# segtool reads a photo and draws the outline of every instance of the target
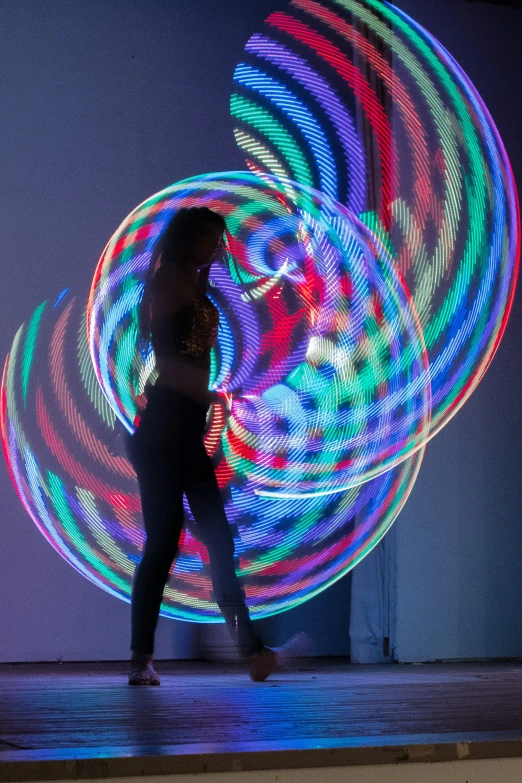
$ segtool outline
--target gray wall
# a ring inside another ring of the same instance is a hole
[[[180,179],[205,172],[246,168],[234,140],[229,105],[233,72],[247,40],[271,11],[281,6],[278,0],[91,0],[1,0],[0,5],[0,225],[2,269],[0,355],[3,361],[18,326],[44,298],[54,298],[67,285],[85,297],[97,259],[109,237],[129,211],[147,196]],[[87,582],[51,549],[22,508],[2,464],[0,468],[0,661],[125,659],[128,655],[130,607]],[[299,627],[314,627],[320,654],[348,655],[349,578],[300,609],[261,624],[268,643],[278,643]],[[157,640],[157,657],[190,657],[199,653],[198,625],[161,620]],[[346,616],[339,620],[338,606],[346,606]]]
[[[0,220],[2,269],[0,355],[5,356],[17,327],[43,299],[55,296],[67,283],[79,294],[87,290],[94,265],[108,237],[126,214],[146,196],[181,178],[203,172],[245,167],[233,138],[228,104],[233,70],[247,39],[269,12],[285,6],[282,0],[49,0],[2,0],[0,7]],[[521,542],[518,522],[521,490],[520,340],[522,317],[519,297],[504,341],[485,380],[463,411],[429,446],[419,480],[398,523],[398,654],[402,660],[522,654],[518,601],[522,593]],[[124,659],[128,648],[128,606],[88,583],[50,548],[21,507],[4,469],[0,469],[0,661]],[[435,33],[468,71],[495,117],[518,175],[521,169],[517,47],[522,17],[513,10],[472,5],[460,0],[401,0],[400,5]],[[276,643],[298,627],[307,627],[317,639],[319,654],[348,653],[349,579],[345,579],[312,601],[261,626],[269,642]],[[198,652],[198,634],[192,625],[163,620],[158,633],[158,657],[190,657]]]
[[[402,662],[453,658],[522,657],[521,603],[522,599],[522,370],[522,300],[519,288],[505,336],[485,378],[466,405],[438,436],[429,444],[419,478],[397,524],[398,545],[397,656]],[[519,187],[522,180],[522,146],[519,138],[522,121],[519,63],[522,10],[455,0],[398,0],[397,4],[430,30],[449,50],[467,72],[490,109],[508,151]]]

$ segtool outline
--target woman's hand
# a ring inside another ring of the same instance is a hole
[[[233,396],[227,392],[213,390],[209,391],[210,405],[222,405],[225,412],[225,416],[229,416],[231,412]]]
[[[208,406],[219,406],[223,411],[225,424],[228,417],[231,413],[233,395],[229,394],[230,393],[213,390],[208,390]],[[211,424],[214,418],[213,414],[212,416],[207,416],[207,423],[204,431],[204,435],[207,435],[211,428]]]

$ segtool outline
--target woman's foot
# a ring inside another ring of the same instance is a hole
[[[313,654],[313,644],[311,638],[304,633],[299,633],[291,637],[282,647],[272,648],[264,647],[261,651],[250,657],[248,662],[250,678],[254,681],[264,681],[273,673],[279,671],[287,671],[295,667],[297,659],[309,656]]]
[[[277,670],[277,657],[275,651],[268,647],[263,647],[260,651],[251,656],[248,660],[248,667],[251,680],[258,682],[264,681],[273,673]]]
[[[129,685],[141,685],[160,686],[160,680],[153,666],[153,655],[144,655],[134,654],[131,661],[131,671],[128,680]]]

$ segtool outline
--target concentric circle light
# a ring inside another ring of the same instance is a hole
[[[400,10],[382,0],[292,0],[284,11],[272,13],[246,44],[244,60],[236,67],[231,105],[236,139],[251,171],[292,178],[345,204],[381,237],[393,256],[411,294],[424,335],[429,360],[432,395],[431,435],[435,434],[463,404],[483,377],[504,331],[513,296],[519,262],[519,225],[516,192],[510,165],[495,125],[476,90],[456,62],[434,37]]]
[[[85,338],[85,312],[80,301],[66,297],[55,307],[45,302],[18,331],[5,367],[2,388],[2,431],[4,451],[21,502],[47,540],[81,574],[109,593],[129,602],[134,569],[141,556],[144,538],[137,482],[125,455],[121,434],[125,432],[102,395],[89,358]],[[207,444],[218,461],[217,475],[227,498],[226,511],[234,532],[238,570],[253,617],[262,617],[294,607],[331,584],[363,557],[381,539],[401,509],[414,482],[421,460],[422,450],[384,475],[346,492],[295,499],[258,496],[254,482],[245,481],[238,487],[217,444]],[[222,617],[212,597],[208,552],[198,537],[198,528],[187,509],[187,525],[165,590],[162,614],[176,619],[218,623]]]
[[[144,403],[143,389],[155,373],[152,346],[138,337],[137,315],[147,269],[159,236],[174,212],[182,206],[206,205],[226,217],[231,263],[212,267],[210,296],[220,311],[220,328],[211,367],[212,385],[232,398],[230,416],[219,405],[210,410],[205,446],[212,456],[235,540],[237,566],[253,618],[285,611],[319,593],[360,561],[385,534],[403,506],[415,481],[426,443],[467,400],[488,367],[504,331],[513,296],[519,261],[518,203],[510,165],[494,124],[473,85],[445,49],[424,29],[389,3],[373,0],[292,0],[285,10],[269,15],[261,32],[252,36],[236,69],[231,103],[236,138],[251,171],[207,174],[172,185],[136,207],[109,240],[94,275],[86,307],[63,292],[52,306],[44,302],[16,335],[3,372],[1,419],[4,452],[11,477],[25,508],[52,546],[83,575],[109,593],[128,601],[144,538],[137,482],[122,445]],[[173,618],[203,622],[223,621],[212,596],[208,553],[187,507],[187,523],[165,592],[162,613]]]
[[[424,444],[429,427],[430,389],[423,338],[413,306],[390,254],[372,232],[338,204],[317,191],[266,175],[262,178],[246,172],[224,172],[185,180],[151,197],[132,212],[109,241],[96,272],[88,307],[91,350],[101,388],[130,431],[153,360],[151,344],[139,351],[138,309],[146,274],[160,231],[180,207],[204,203],[226,217],[233,263],[227,269],[214,264],[211,273],[211,296],[220,311],[220,328],[212,365],[213,386],[232,395],[232,413],[224,429],[221,416],[215,416],[209,439],[221,441],[231,482],[251,481],[259,493],[280,492],[288,496],[340,491],[389,469]]]

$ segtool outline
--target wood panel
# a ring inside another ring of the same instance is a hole
[[[132,688],[126,685],[127,664],[0,665],[0,761],[35,761],[39,759],[152,757],[175,753],[177,747],[183,754],[300,750],[378,747],[405,745],[468,742],[514,741],[508,755],[517,754],[522,746],[522,666],[518,665],[446,665],[363,667],[321,660],[296,672],[276,675],[264,683],[251,683],[238,666],[201,663],[159,663],[162,685],[158,688]],[[3,779],[18,779],[10,766]]]

